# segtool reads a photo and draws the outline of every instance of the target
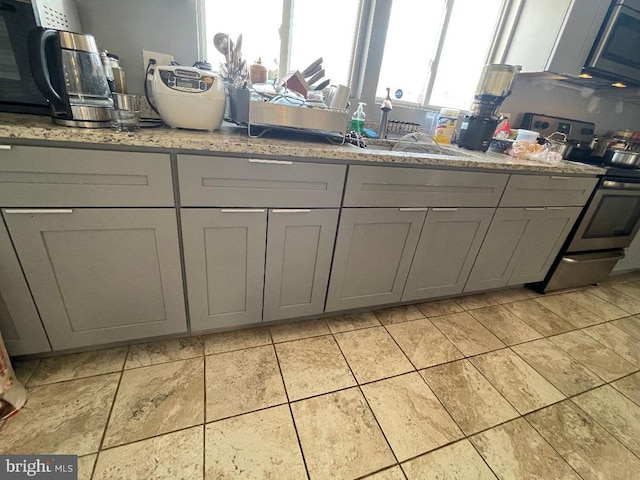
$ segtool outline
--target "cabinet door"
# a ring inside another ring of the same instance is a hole
[[[3,210],[7,225],[53,349],[63,349],[186,332],[186,323],[176,217],[174,209],[78,209],[46,210]]]
[[[267,321],[323,313],[337,226],[338,209],[295,210],[291,209],[274,209],[269,211],[268,225],[263,318]]]
[[[581,210],[581,207],[548,207],[543,211],[539,210],[528,212],[532,219],[525,235],[519,245],[516,254],[515,265],[506,285],[515,285],[539,281],[543,280],[571,230]]]
[[[342,210],[327,300],[326,311],[335,311],[396,302],[400,301],[411,262],[426,214],[426,209],[347,208]]]
[[[0,217],[0,330],[9,355],[20,355],[44,352],[51,350],[50,345],[41,322],[19,263],[3,221]]]
[[[267,214],[265,209],[181,209],[187,288],[192,331],[201,331],[230,326],[260,322],[262,318],[262,310]]]
[[[538,208],[499,208],[496,212],[474,265],[464,291],[470,292],[542,280],[571,229],[580,211],[580,207],[542,207]]]
[[[416,250],[401,301],[417,300],[461,293],[490,224],[495,208],[451,208],[434,208],[428,212]]]

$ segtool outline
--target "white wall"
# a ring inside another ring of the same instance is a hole
[[[523,113],[530,112],[592,122],[596,123],[596,133],[602,134],[612,130],[628,129],[634,131],[640,131],[640,104],[629,101],[621,101],[607,96],[608,92],[602,92],[586,95],[589,91],[582,92],[574,87],[566,86],[557,81],[521,76],[517,80],[511,96],[506,99],[500,109],[501,112],[510,113],[512,117],[512,128],[517,128],[520,124]],[[417,109],[410,109],[396,106],[390,115],[390,119],[424,123],[424,111]],[[367,112],[367,119],[373,122],[378,122],[380,104],[374,104]]]
[[[596,132],[601,134],[611,130],[627,129],[632,130],[640,130],[640,105],[629,101],[619,100],[605,96],[607,92],[594,93],[588,96],[593,90],[581,92],[579,89],[563,87],[561,82],[522,77],[517,80],[512,96],[506,99],[500,111],[512,113],[515,121],[520,122],[522,112],[531,112],[592,122],[596,123]]]
[[[191,65],[198,60],[197,55],[198,41],[196,23],[196,0],[76,0],[84,33],[93,34],[99,47],[119,56],[121,65],[125,71],[129,93],[142,93],[144,76],[142,56],[143,49],[164,53],[173,54],[176,60],[183,65]]]

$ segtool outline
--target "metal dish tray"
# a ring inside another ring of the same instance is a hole
[[[251,131],[253,126],[262,127],[296,129],[311,133],[337,133],[344,136],[348,126],[348,109],[326,109],[308,108],[285,105],[256,101],[249,101],[249,135],[253,136]]]
[[[334,143],[337,136],[340,143],[344,142],[348,124],[348,109],[325,109],[309,108],[251,100],[251,90],[228,86],[229,95],[226,115],[226,119],[240,125],[246,125],[250,136],[260,136],[270,130],[299,132],[307,134],[327,136]],[[252,127],[261,133],[254,134]]]

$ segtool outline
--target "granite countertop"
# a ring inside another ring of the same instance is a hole
[[[216,133],[164,128],[150,128],[131,133],[121,133],[106,129],[91,129],[75,128],[53,125],[49,117],[6,113],[0,113],[0,142],[13,140],[48,141],[150,148],[174,150],[199,151],[293,158],[316,159],[356,163],[472,169],[591,175],[598,175],[606,172],[602,168],[565,161],[553,165],[541,162],[513,158],[505,154],[474,152],[451,147],[443,147],[449,155],[384,151],[360,148],[350,145],[333,145],[328,143],[275,139],[267,136],[260,138],[248,137],[246,129],[227,124]]]

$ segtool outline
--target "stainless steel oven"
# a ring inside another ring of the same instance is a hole
[[[604,177],[601,181],[567,249],[570,252],[577,252],[628,247],[640,228],[640,178],[626,178]]]
[[[629,246],[640,228],[640,172],[635,170],[613,169],[617,175],[608,172],[600,181],[582,215],[545,280],[541,285],[541,290],[545,292],[598,282],[607,278],[619,260],[624,258],[624,248]]]
[[[616,78],[624,77],[629,81],[640,84],[640,23],[640,0],[615,0],[612,5],[587,61],[586,69],[601,75]]]
[[[544,292],[599,282],[607,278],[618,261],[624,257],[624,248],[629,246],[640,229],[640,166],[623,162],[615,162],[612,157],[595,156],[589,147],[584,147],[584,152],[575,157],[569,154],[568,160],[600,166],[605,170],[592,194],[545,279],[534,287]],[[526,113],[523,118],[523,127],[542,132],[540,136],[547,137],[552,132],[559,131],[565,133],[568,141],[588,145],[592,139],[595,125],[576,120]]]

